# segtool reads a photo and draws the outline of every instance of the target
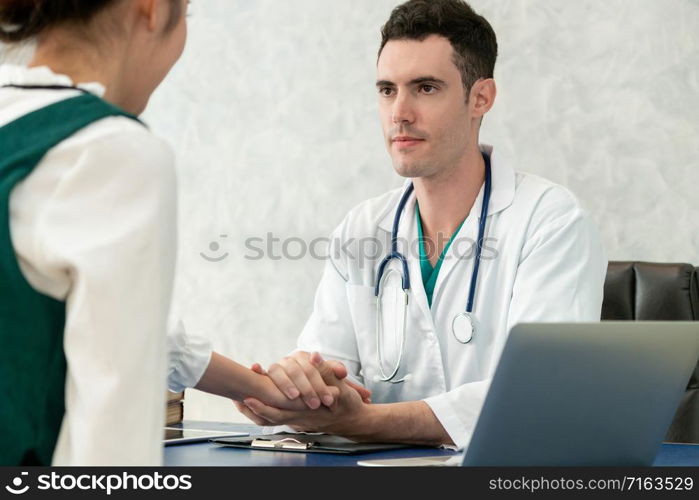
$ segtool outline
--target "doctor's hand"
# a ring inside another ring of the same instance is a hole
[[[338,389],[339,393],[332,405],[315,409],[291,410],[276,408],[251,397],[247,398],[241,403],[236,403],[239,410],[258,425],[288,425],[298,431],[323,432],[351,436],[356,432],[357,423],[363,421],[363,417],[370,405],[364,402],[359,392],[345,381],[338,378],[335,374],[335,368],[331,362],[321,362],[317,364],[318,374],[328,386]]]
[[[293,400],[299,397],[305,402],[309,409],[316,410],[322,406],[329,407],[333,405],[335,401],[336,388],[326,383],[318,370],[322,363],[332,372],[334,380],[347,378],[347,369],[342,363],[335,361],[324,361],[318,352],[311,354],[302,351],[298,351],[276,363],[270,366],[268,371],[264,372],[259,365],[253,365],[253,371],[266,374],[271,378],[282,393],[286,395],[288,399]],[[362,386],[346,380],[346,384],[357,392],[363,401],[370,402],[371,392]]]

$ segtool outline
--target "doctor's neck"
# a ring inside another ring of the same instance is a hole
[[[441,234],[450,237],[455,232],[471,211],[475,201],[484,183],[485,175],[485,162],[477,144],[473,144],[459,161],[452,166],[441,170],[433,175],[414,178],[413,181],[425,235],[435,239]]]

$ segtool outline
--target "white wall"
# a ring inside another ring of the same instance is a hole
[[[380,29],[397,0],[198,0],[193,3],[189,44],[185,56],[151,102],[145,117],[155,131],[169,139],[178,153],[181,203],[180,263],[174,315],[182,317],[191,331],[209,336],[218,350],[247,364],[257,360],[268,364],[291,349],[309,311],[322,263],[309,257],[297,261],[245,260],[245,239],[272,232],[279,238],[299,237],[309,239],[327,235],[352,205],[400,184],[384,151],[376,110],[374,71]],[[695,0],[497,0],[473,0],[471,4],[491,21],[499,37],[500,55],[496,76],[499,86],[498,102],[485,123],[481,140],[494,144],[519,169],[539,174],[565,185],[577,194],[598,223],[611,260],[634,259],[699,263],[699,199],[699,2]],[[236,419],[231,403],[191,391],[186,409],[187,418]],[[205,261],[199,254],[230,255],[218,264]],[[221,245],[218,253],[208,250],[214,240]]]

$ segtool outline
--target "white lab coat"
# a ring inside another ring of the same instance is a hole
[[[110,117],[93,123],[52,149],[23,182],[19,183],[10,196],[10,229],[20,268],[29,283],[41,293],[66,302],[67,312],[63,346],[68,361],[65,397],[66,410],[53,459],[53,465],[161,465],[166,381],[175,392],[196,384],[208,364],[212,350],[204,339],[187,336],[181,323],[166,336],[166,325],[171,297],[176,255],[176,184],[173,155],[169,146],[135,121],[122,117]],[[24,90],[0,88],[0,126],[40,108],[81,93],[68,90]],[[3,64],[0,68],[0,85],[74,85],[68,76],[54,74],[48,67],[30,68]],[[106,91],[100,83],[81,84],[81,88],[100,96]]]
[[[411,283],[407,313],[405,352],[398,377],[411,374],[406,382],[395,384],[377,381],[376,310],[374,287],[378,265],[390,249],[391,230],[396,208],[405,187],[363,203],[350,212],[334,233],[330,256],[316,294],[314,309],[297,343],[300,350],[321,352],[324,356],[345,362],[351,375],[372,390],[374,403],[425,400],[459,449],[468,444],[496,365],[511,327],[521,322],[570,322],[599,321],[607,261],[598,233],[588,214],[568,190],[538,176],[516,172],[486,146],[482,147],[492,155],[492,191],[487,226],[487,242],[480,268],[474,307],[477,329],[472,342],[463,346],[452,337],[452,319],[466,308],[473,266],[472,242],[477,240],[483,189],[445,257],[434,291],[432,309],[428,306],[421,275],[417,238],[414,192],[399,223],[399,250],[408,258]],[[390,374],[397,358],[402,301],[399,282],[393,274],[384,288],[384,371]],[[390,268],[400,267],[394,259]],[[379,252],[373,242],[380,242]],[[366,250],[360,259],[362,245]]]

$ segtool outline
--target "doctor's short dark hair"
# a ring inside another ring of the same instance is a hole
[[[394,8],[389,19],[382,29],[382,39],[379,51],[380,56],[386,44],[392,40],[416,40],[421,41],[432,35],[438,35],[448,39],[454,50],[454,62],[460,72],[467,95],[474,83],[481,78],[492,78],[497,57],[498,48],[496,35],[490,23],[483,17],[479,15],[463,0],[410,0]]]
[[[77,26],[85,26],[102,10],[125,0],[0,0],[0,42],[20,42],[36,37],[44,31],[55,26],[70,24]],[[168,31],[176,26],[182,14],[182,0],[170,0],[172,6],[171,13],[167,28]]]

